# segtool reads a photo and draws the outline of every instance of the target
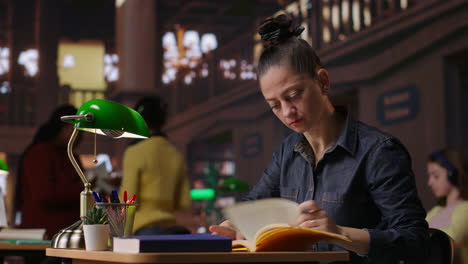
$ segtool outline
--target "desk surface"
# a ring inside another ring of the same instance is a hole
[[[90,263],[232,263],[277,262],[301,262],[324,261],[345,261],[349,260],[349,255],[347,251],[339,252],[256,252],[252,253],[240,252],[215,252],[179,253],[141,253],[137,254],[129,253],[116,253],[109,251],[87,251],[80,249],[62,249],[46,248],[46,256],[52,256],[73,259],[73,263],[79,263],[83,264]]]
[[[4,243],[0,243],[0,250],[19,250],[30,251],[34,251],[39,250],[37,251],[44,250],[50,247],[50,245],[48,244],[16,244]]]
[[[18,244],[0,243],[0,263],[4,263],[4,257],[9,256],[22,256],[24,259],[24,263],[28,264],[39,263],[46,258],[45,254],[46,248],[50,247],[50,244]]]

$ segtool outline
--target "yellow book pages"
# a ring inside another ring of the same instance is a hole
[[[269,224],[265,226],[264,226],[257,231],[254,238],[255,238],[255,241],[259,241],[259,240],[263,239],[264,236],[269,234],[271,232],[269,231],[276,230],[282,228],[288,228],[293,226],[294,225],[283,223],[278,223],[276,224]]]
[[[235,252],[251,252],[249,242],[246,240],[233,240],[232,243],[232,251]]]
[[[234,240],[232,243],[232,251],[237,252],[249,252],[272,251],[304,251],[310,248],[315,243],[321,240],[330,239],[335,239],[347,241],[351,241],[347,237],[332,233],[304,227],[290,226],[286,224],[273,224],[260,229],[256,236],[255,244],[250,243],[248,240]]]
[[[309,228],[289,226],[290,227],[279,227],[271,229],[259,230],[261,231],[256,240],[256,251],[304,251],[310,248],[315,243],[321,240],[331,239],[335,239],[347,241],[351,241],[347,238],[337,234],[317,230]]]

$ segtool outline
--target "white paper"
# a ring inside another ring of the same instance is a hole
[[[223,213],[226,218],[232,221],[242,234],[248,241],[254,241],[256,232],[264,226],[271,224],[287,224],[294,225],[296,220],[300,213],[297,203],[289,200],[278,198],[269,198],[267,199],[263,199],[252,201],[241,202],[223,209]]]
[[[4,200],[4,195],[1,188],[0,189],[0,227],[7,227],[8,225],[6,215],[6,210]]]

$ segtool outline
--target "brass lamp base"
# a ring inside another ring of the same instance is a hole
[[[51,244],[52,248],[85,248],[84,238],[83,225],[81,219],[70,226],[63,229],[53,236]]]

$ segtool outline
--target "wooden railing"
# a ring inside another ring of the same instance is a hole
[[[38,125],[37,122],[36,100],[35,91],[32,86],[21,86],[15,85],[6,93],[0,93],[0,126],[34,126]],[[75,105],[77,108],[87,101],[93,99],[104,99],[105,95],[103,90],[77,89],[68,89],[62,86],[59,92],[57,105],[65,103],[69,103]]]
[[[388,19],[413,8],[422,2],[443,2],[441,0],[319,0],[297,0],[288,5],[283,12],[290,14],[296,25],[303,25],[306,29],[302,36],[318,51],[339,42],[343,42],[353,35],[370,28]],[[234,89],[248,85],[255,86],[255,79],[243,80],[239,78],[241,74],[241,62],[245,61],[248,65],[253,65],[256,55],[254,50],[258,51],[260,43],[254,40],[255,32],[253,28],[242,36],[227,45],[219,48],[203,58],[196,69],[183,68],[178,70],[177,77],[174,82],[163,85],[163,95],[167,98],[177,98],[172,100],[173,106],[173,112],[184,112],[192,106],[207,101],[214,96],[224,94]],[[234,60],[236,64],[229,71],[236,78],[230,78],[220,66],[224,60]],[[185,83],[185,76],[192,74],[191,83]],[[205,76],[200,75],[203,68],[208,69],[209,74]]]
[[[30,87],[20,87],[15,85],[5,93],[0,93],[0,126],[33,126],[35,123],[35,94],[34,90]]]
[[[305,14],[306,16],[293,14],[299,24],[305,25],[308,29],[308,39],[317,50],[337,42],[344,41],[350,36],[373,26],[399,13],[414,7],[423,0],[308,0],[307,3],[298,5],[299,10],[295,14]]]

